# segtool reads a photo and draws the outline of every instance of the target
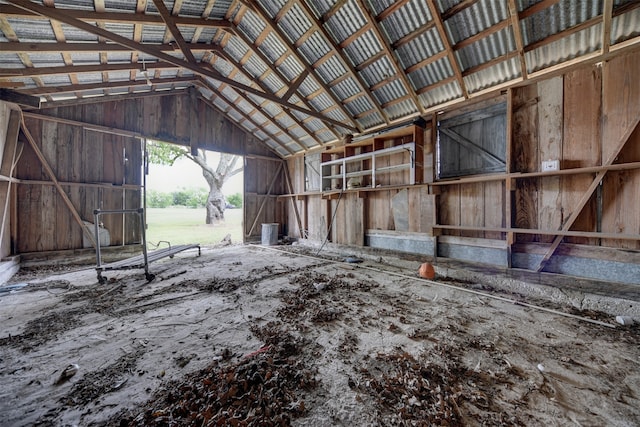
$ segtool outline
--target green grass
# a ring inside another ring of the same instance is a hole
[[[172,245],[192,243],[199,243],[203,245],[210,245],[219,243],[227,234],[231,234],[232,243],[242,243],[242,209],[225,209],[225,220],[219,224],[211,225],[205,225],[205,208],[196,209],[179,207],[170,207],[168,208],[147,208],[147,241],[151,248],[160,241],[169,241]]]

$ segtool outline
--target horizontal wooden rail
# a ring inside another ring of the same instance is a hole
[[[599,232],[550,230],[513,228],[499,227],[460,226],[452,225],[442,225],[438,224],[431,227],[434,229],[446,230],[467,231],[492,232],[497,232],[523,234],[534,234],[560,236],[581,237],[586,237],[608,239],[631,240],[640,240],[640,234],[631,234],[609,233]]]

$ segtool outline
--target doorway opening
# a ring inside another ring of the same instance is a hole
[[[147,140],[145,145],[144,198],[147,225],[146,238],[150,249],[159,246],[198,243],[204,246],[210,246],[222,243],[243,244],[243,170],[244,160],[242,156],[232,156],[218,152],[199,150],[197,158],[191,154],[187,147],[156,141]]]

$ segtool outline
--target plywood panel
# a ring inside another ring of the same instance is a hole
[[[562,169],[580,167],[595,166],[601,164],[601,142],[600,131],[601,97],[601,72],[598,66],[580,68],[565,75],[564,84],[564,121]],[[573,210],[593,180],[593,176],[576,175],[574,176],[564,176],[561,181],[563,217],[567,218],[572,214]],[[596,201],[594,195],[584,208],[572,227],[573,230],[586,231],[596,231]],[[577,243],[596,244],[595,239],[569,237],[565,240],[569,243]]]

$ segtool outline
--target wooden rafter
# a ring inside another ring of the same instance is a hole
[[[602,45],[601,49],[603,54],[607,53],[609,52],[611,35],[612,20],[613,8],[613,0],[604,0],[603,3],[602,28],[603,28],[602,35]]]
[[[464,98],[467,99],[469,96],[461,71],[461,69],[457,61],[446,31],[444,27],[444,20],[441,16],[435,3],[435,0],[426,0],[427,4],[444,47],[449,61]]]
[[[414,40],[430,30],[435,27],[435,22],[431,21],[423,25],[416,29],[412,32],[406,35],[395,41],[392,45],[393,48],[396,49]]]
[[[253,81],[262,89],[266,91],[267,89],[261,79],[256,79],[245,71],[241,64],[234,60],[224,49],[220,48],[216,50],[216,53],[231,65],[237,70],[243,74],[248,79]],[[314,132],[310,129],[301,121],[293,114],[292,115],[288,109],[283,109],[283,112],[296,123],[313,139],[320,145],[323,145],[321,141],[315,136]],[[307,108],[311,108],[311,106],[307,104]],[[250,48],[248,52],[253,52]]]
[[[376,22],[380,22],[388,17],[406,5],[411,0],[399,0],[401,1],[396,1],[394,2],[376,16]]]
[[[244,5],[248,7],[261,18],[279,40],[292,54],[296,59],[315,81],[320,86],[324,89],[328,97],[339,107],[341,112],[350,123],[353,131],[359,131],[359,124],[354,120],[352,116],[326,83],[317,75],[315,71],[304,58],[300,55],[295,47],[283,33],[279,26],[270,18],[261,5],[254,1],[241,0]]]
[[[382,47],[387,57],[394,68],[394,73],[401,80],[406,92],[414,104],[416,109],[421,113],[424,113],[424,108],[418,97],[412,84],[400,65],[391,47],[389,42],[380,27],[379,23],[373,16],[362,0],[356,0],[356,2],[361,9],[363,14],[372,24],[372,28]]]
[[[218,89],[205,79],[206,78],[199,77],[199,81],[201,85],[225,100],[229,105],[233,105],[235,110],[241,114],[269,136],[276,144],[287,150],[290,154],[294,154],[294,152],[278,140],[277,135],[270,132],[264,128],[264,123],[259,124],[252,118],[253,114],[260,112],[265,118],[265,119],[278,127],[278,124],[269,116],[263,113],[261,108],[249,97],[244,97],[239,94],[236,98],[232,100],[225,96],[222,92],[227,84],[221,84]],[[243,101],[249,104],[254,109],[250,112],[246,113],[237,106],[240,101]],[[295,142],[304,149],[305,148],[294,139]],[[235,69],[234,73],[238,73],[240,71]]]
[[[261,82],[265,79],[268,73],[272,73],[276,75],[286,87],[288,81],[281,71],[274,67],[264,53],[245,35],[241,31],[237,31],[236,36],[242,40],[250,49],[253,53],[257,55],[266,66],[267,70],[264,75],[260,76],[257,80]],[[311,111],[312,107],[308,100],[303,97],[299,97],[303,105]],[[328,126],[329,131],[333,133],[338,138],[340,137],[340,133],[336,130],[334,126]],[[229,57],[228,61],[235,65],[237,62]],[[237,67],[242,68],[238,64]]]
[[[456,14],[474,5],[479,0],[463,0],[453,6],[442,13],[442,19],[444,22]]]
[[[525,80],[528,78],[528,74],[524,52],[524,46],[522,34],[520,25],[520,21],[518,15],[516,0],[508,0],[508,8],[510,16],[512,32],[514,37],[518,54],[520,65],[522,78]]]
[[[182,34],[175,23],[174,18],[167,8],[163,0],[153,0],[154,3],[166,25],[168,31],[176,42],[188,62],[195,63],[197,62],[193,54],[189,48]],[[174,3],[174,10],[179,10],[179,5]]]
[[[298,106],[290,103],[284,103],[275,95],[263,92],[225,77],[214,70],[203,67],[197,64],[193,64],[181,59],[157,50],[149,46],[134,41],[105,30],[66,15],[65,11],[43,7],[26,0],[7,0],[14,5],[50,18],[58,20],[67,24],[83,30],[109,39],[116,43],[130,47],[153,56],[164,61],[192,71],[198,74],[215,79],[228,84],[242,91],[259,96],[292,109],[300,111],[308,115],[318,118],[323,121],[355,131],[357,129],[346,124],[327,117],[319,113]]]
[[[306,150],[306,147],[297,140],[294,136],[290,134],[288,130],[283,126],[273,117],[267,114],[260,105],[249,96],[243,98],[245,102],[252,106],[256,112],[260,112],[266,119],[279,129],[297,144],[302,150]],[[204,87],[211,90],[215,89],[205,78],[200,78],[199,80]],[[222,84],[218,91],[220,94],[223,87]],[[237,73],[241,72],[238,68],[233,71]],[[275,133],[273,136],[276,137]]]
[[[330,58],[329,54],[337,55],[340,59],[343,65],[347,69],[347,73],[343,75],[343,78],[352,77],[358,84],[362,92],[366,94],[370,102],[386,123],[389,123],[389,119],[378,101],[373,94],[364,80],[346,56],[343,50],[337,46],[328,32],[321,22],[315,16],[305,1],[301,1],[299,4],[316,30],[323,36],[331,50],[325,57]],[[339,84],[339,80],[328,83],[332,86]],[[312,66],[317,67],[321,65],[317,63]]]
[[[572,213],[559,230],[564,232],[568,231],[575,222],[585,206],[591,198],[596,189],[608,171],[606,167],[611,166],[637,127],[640,122],[640,116],[634,120],[626,130],[609,156],[602,165],[606,168],[599,171],[590,185],[574,208]],[[538,273],[543,271],[565,236],[561,235],[557,235],[554,239],[550,247],[541,260],[537,268]]]

